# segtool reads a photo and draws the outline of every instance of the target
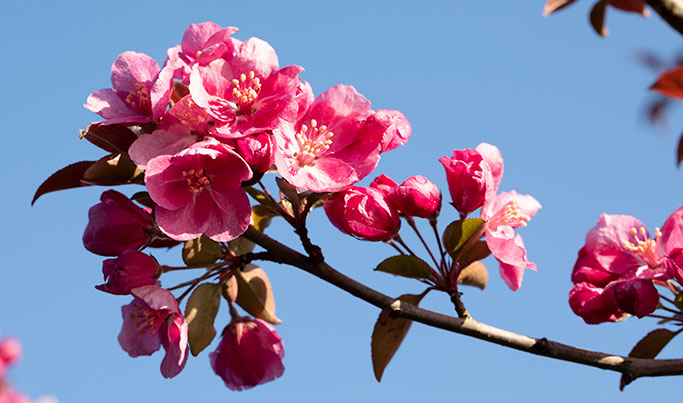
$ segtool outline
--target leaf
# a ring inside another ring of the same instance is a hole
[[[548,0],[545,5],[543,11],[543,17],[546,17],[552,13],[570,5],[577,0]]]
[[[408,319],[397,317],[392,317],[389,311],[383,310],[380,314],[373,330],[371,341],[371,355],[374,373],[378,383],[382,377],[385,369],[400,346],[406,335],[413,321]],[[394,303],[409,303],[417,306],[426,293],[420,295],[406,294],[399,296]]]
[[[679,66],[666,71],[660,75],[658,79],[650,88],[650,89],[659,93],[667,97],[678,99],[683,99],[683,66]]]
[[[610,0],[601,0],[595,3],[590,13],[589,19],[592,26],[596,33],[604,38],[608,35],[608,31],[605,22],[606,8]]]
[[[472,219],[459,220],[455,221],[448,225],[443,234],[443,242],[447,252],[453,257],[455,257],[460,253],[460,249],[474,236],[481,232],[481,229],[484,224],[484,220],[479,218],[470,218]]]
[[[198,238],[193,240],[186,241],[183,247],[182,256],[184,262],[189,266],[200,265],[207,265],[216,262],[222,255],[220,244],[204,235],[202,235]]]
[[[192,293],[188,299],[184,315],[188,325],[188,339],[191,352],[195,357],[210,344],[216,335],[216,331],[214,327],[214,322],[220,306],[221,287],[219,284],[207,283],[202,283]]]
[[[295,186],[289,183],[284,179],[280,177],[275,177],[276,183],[279,189],[284,195],[288,199],[294,204],[298,204],[300,199],[298,190]]]
[[[677,149],[677,166],[681,166],[680,165],[683,160],[683,135],[680,136]]]
[[[35,193],[31,202],[32,206],[38,198],[44,194],[51,192],[90,185],[81,181],[83,175],[95,161],[81,161],[69,165],[57,171],[48,177],[38,188]]]
[[[421,259],[417,257],[409,255],[398,255],[386,259],[379,264],[375,269],[375,271],[380,271],[403,277],[423,279],[428,279],[432,277],[432,268],[425,262]]]
[[[457,280],[459,284],[467,285],[476,287],[482,290],[486,287],[488,280],[488,273],[486,267],[483,263],[479,262],[473,262],[473,263],[465,267],[460,273]]]
[[[256,245],[251,241],[241,236],[228,242],[228,246],[235,254],[239,256],[247,254],[247,253],[252,252]]]
[[[652,359],[656,357],[662,350],[679,332],[673,332],[667,329],[661,328],[650,332],[637,343],[631,351],[628,356],[636,358],[645,358]],[[620,380],[620,390],[623,390],[625,386],[632,382],[636,378],[623,374]]]
[[[265,272],[260,268],[252,264],[248,264],[244,271],[237,271],[235,274],[238,286],[238,290],[237,297],[235,302],[253,316],[261,319],[273,324],[280,324],[281,320],[275,315],[275,304],[271,285]]]
[[[477,241],[460,256],[459,261],[460,267],[466,267],[475,262],[483,259],[489,256],[491,252],[486,241]]]
[[[272,218],[276,216],[269,208],[263,205],[256,205],[252,207],[251,223],[258,231],[262,232],[268,227],[272,219]]]
[[[263,192],[259,190],[249,186],[248,187],[244,187],[245,191],[257,202],[262,205],[268,208],[275,213],[279,212],[279,206],[269,197]]]
[[[79,138],[84,138],[96,146],[108,152],[116,154],[127,153],[130,145],[139,137],[125,126],[119,125],[112,125],[90,124],[86,129],[79,131]]]
[[[146,207],[153,208],[157,205],[156,204],[150,197],[148,192],[144,191],[139,191],[141,192],[137,192],[130,197],[130,199]]]
[[[683,311],[683,292],[679,292],[674,299],[674,304],[679,310]]]
[[[238,294],[238,285],[236,277],[233,275],[226,281],[222,285],[221,292],[223,297],[227,300],[231,302],[235,302]]]
[[[83,182],[94,185],[110,186],[134,183],[143,184],[144,171],[137,167],[127,154],[112,154],[99,160],[90,166],[83,175]]]

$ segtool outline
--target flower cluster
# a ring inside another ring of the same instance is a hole
[[[22,349],[21,344],[18,339],[10,338],[5,338],[0,340],[0,403],[32,403],[31,399],[21,392],[13,388],[6,376],[6,372],[8,368],[17,364],[21,357]],[[56,399],[52,397],[42,397],[35,400],[35,403],[58,403]]]

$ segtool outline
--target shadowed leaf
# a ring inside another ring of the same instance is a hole
[[[670,98],[683,99],[683,66],[679,66],[672,69],[668,70],[661,74],[655,83],[650,88],[650,89]]]
[[[458,277],[458,283],[460,284],[477,287],[482,290],[486,287],[488,280],[488,273],[486,268],[484,264],[480,262],[473,262],[473,263],[464,268],[460,273]]]
[[[654,359],[662,350],[678,333],[670,331],[671,330],[661,328],[653,330],[640,340],[634,347],[629,354],[629,357],[640,358]],[[620,378],[620,390],[623,391],[624,387],[633,381],[635,379],[625,374]]]
[[[477,241],[467,250],[463,253],[459,260],[460,267],[466,267],[475,262],[483,259],[489,256],[491,252],[486,241]]]
[[[591,25],[597,34],[605,38],[609,33],[605,24],[606,8],[609,2],[608,0],[601,0],[594,4],[589,17]]]
[[[443,242],[447,252],[453,257],[457,256],[460,252],[460,249],[469,241],[471,237],[476,235],[484,224],[484,220],[477,218],[470,218],[472,219],[458,220],[453,222],[444,230],[443,237]]]
[[[111,186],[134,183],[144,184],[144,171],[137,167],[127,154],[112,154],[97,161],[88,168],[83,175],[83,181],[89,184],[105,186]]]
[[[677,166],[680,166],[681,162],[682,160],[683,162],[683,136],[682,134],[680,138],[679,138],[677,150]]]
[[[96,146],[108,152],[116,154],[123,153],[127,153],[131,144],[138,138],[136,134],[126,127],[121,125],[110,125],[90,124],[86,129],[79,131],[79,138],[84,138]]]
[[[238,294],[238,285],[236,277],[233,275],[226,281],[222,284],[222,288],[221,290],[223,297],[231,302],[235,302]]]
[[[31,202],[32,206],[38,198],[44,194],[51,192],[90,185],[81,181],[84,174],[95,161],[81,161],[69,165],[55,172],[42,183],[37,189]]]
[[[210,239],[206,235],[202,235],[198,238],[193,240],[186,241],[183,247],[182,256],[184,262],[188,265],[206,265],[216,262],[222,255],[219,243]]]
[[[271,286],[266,273],[260,268],[252,264],[248,264],[244,271],[237,271],[235,274],[238,286],[238,290],[237,297],[235,302],[253,316],[261,319],[273,324],[280,324],[281,320],[275,315],[275,304]]]
[[[428,264],[421,259],[417,257],[409,255],[398,255],[386,259],[379,264],[374,271],[380,271],[403,277],[423,279],[427,279],[431,278],[432,269]]]
[[[219,284],[207,283],[202,283],[192,293],[188,299],[185,311],[185,318],[188,324],[188,338],[191,352],[195,357],[208,346],[214,338],[216,333],[214,326],[214,322],[220,306],[221,286]]]

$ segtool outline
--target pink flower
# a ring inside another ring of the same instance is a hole
[[[263,173],[269,170],[274,162],[274,148],[272,135],[269,133],[262,133],[243,137],[236,140],[236,150],[240,156],[244,159],[253,171]]]
[[[501,193],[487,200],[482,209],[481,218],[486,221],[486,242],[493,255],[499,263],[501,277],[511,290],[515,291],[520,288],[526,267],[536,271],[536,265],[527,260],[525,247],[521,236],[515,233],[514,228],[526,226],[528,222],[542,206],[530,195],[520,195],[514,191]]]
[[[88,213],[89,221],[84,231],[83,242],[86,249],[93,253],[104,256],[117,256],[127,249],[136,249],[148,242],[154,230],[150,215],[143,209],[139,207],[124,195],[114,190],[109,190],[102,193],[100,198],[101,202],[91,207]]]
[[[631,216],[602,214],[599,219],[597,225],[588,232],[585,245],[579,252],[578,258],[573,270],[572,279],[575,285],[571,292],[569,301],[573,311],[588,323],[593,324],[622,319],[630,314],[642,318],[657,309],[659,295],[651,280],[665,281],[674,277],[680,278],[679,260],[681,248],[683,244],[683,208],[679,208],[666,221],[661,230],[657,228],[653,239],[640,221]]]
[[[392,189],[399,185],[385,174],[381,174],[373,180],[369,187],[379,190],[386,197]]]
[[[378,110],[371,114],[365,123],[369,127],[374,127],[373,130],[382,132],[381,149],[382,153],[393,150],[399,146],[404,145],[408,140],[411,134],[412,129],[409,122],[401,112],[394,110]]]
[[[480,153],[490,168],[494,184],[494,191],[497,191],[501,182],[504,171],[504,164],[500,150],[496,146],[486,143],[481,143],[474,149]]]
[[[135,298],[131,303],[122,307],[123,324],[118,339],[121,346],[132,358],[142,355],[150,355],[164,346],[166,353],[161,365],[161,372],[164,377],[169,378],[176,376],[183,368],[187,359],[187,335],[188,327],[175,299],[171,292],[155,285],[149,285],[133,289],[131,293]]]
[[[224,331],[220,342],[216,350],[208,355],[214,372],[222,378],[226,386],[232,390],[244,390],[273,380],[281,376],[285,370],[282,361],[284,357],[284,345],[280,337],[272,326],[260,319],[233,321]]]
[[[7,365],[13,365],[17,363],[20,359],[22,350],[20,341],[14,338],[4,338],[0,343],[0,361]]]
[[[485,160],[481,153],[473,149],[464,149],[462,150],[454,150],[453,156],[449,158],[444,156],[439,160],[445,169],[453,206],[460,212],[463,217],[466,216],[483,205],[486,200],[491,198],[495,193],[495,188],[494,181],[489,164]]]
[[[400,185],[391,189],[386,197],[388,201],[401,215],[428,218],[438,214],[441,206],[441,195],[439,189],[430,181],[424,177],[417,175],[409,178]]]
[[[376,189],[353,186],[332,196],[324,205],[325,212],[333,225],[343,232],[360,239],[371,241],[384,241],[390,239],[397,233],[400,226],[400,217],[398,213],[386,200],[381,191]]]
[[[383,136],[391,129],[392,125],[369,119],[374,113],[370,108],[370,102],[351,86],[337,85],[319,95],[311,105],[305,116],[294,126],[284,126],[274,132],[277,145],[275,156],[275,163],[282,176],[297,187],[318,192],[331,191],[339,191],[359,181],[371,172],[379,161]]]
[[[158,205],[155,210],[156,223],[163,232],[173,239],[183,241],[198,238],[202,233],[219,242],[225,242],[236,238],[244,232],[249,225],[251,210],[248,198],[241,186],[242,182],[251,178],[252,172],[244,160],[230,148],[212,139],[195,144],[173,156],[161,155],[149,161],[145,175],[145,180],[150,196]]]
[[[194,101],[216,119],[215,135],[230,138],[236,138],[275,129],[295,121],[298,113],[299,103],[295,98],[301,81],[298,76],[304,70],[299,66],[290,66],[279,69],[277,56],[272,46],[257,38],[250,38],[245,43],[229,37],[224,42],[230,49],[223,58],[217,59],[205,66],[195,65],[191,72],[189,90]]]
[[[108,259],[103,262],[103,272],[106,283],[96,286],[97,290],[117,295],[125,295],[130,294],[131,290],[138,287],[158,284],[155,276],[159,268],[158,264],[154,258],[146,254],[134,249],[130,249],[123,252],[120,256],[115,259]]]
[[[10,385],[3,385],[0,388],[0,403],[31,403],[31,400],[27,396],[20,392],[16,390]]]
[[[104,124],[133,124],[150,122],[162,116],[168,104],[170,97],[170,82],[166,83],[157,80],[160,70],[156,61],[145,54],[128,51],[119,55],[112,66],[111,80],[113,88],[99,90],[89,96],[84,106],[88,109],[106,119]]]

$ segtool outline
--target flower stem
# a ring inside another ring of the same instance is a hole
[[[417,227],[413,218],[409,216],[405,217],[403,218],[405,218],[409,225],[414,231],[420,240],[430,256],[435,265],[436,269],[440,267],[440,265],[435,258],[432,252],[419,231]]]

